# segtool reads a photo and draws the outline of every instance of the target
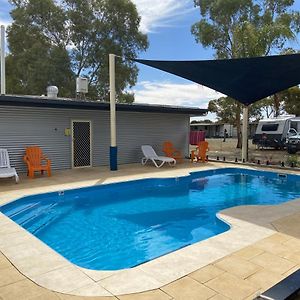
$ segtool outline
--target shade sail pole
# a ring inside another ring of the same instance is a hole
[[[248,161],[248,122],[249,108],[248,106],[244,106],[243,111],[243,118],[242,135],[242,161]]]
[[[116,102],[115,81],[115,55],[113,54],[109,54],[109,71],[110,93],[110,132],[111,136],[110,155],[110,170],[112,171],[116,171],[117,169],[117,151],[116,130]]]
[[[5,29],[4,25],[1,25],[0,32],[0,41],[1,59],[1,93],[2,95],[6,94],[6,84],[5,79],[6,81],[5,74]]]

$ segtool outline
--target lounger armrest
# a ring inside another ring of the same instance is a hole
[[[49,160],[47,156],[43,154],[41,157],[42,160],[44,160],[48,161]]]
[[[48,166],[49,165],[51,164],[51,161],[46,155],[42,155],[42,160],[45,160]]]

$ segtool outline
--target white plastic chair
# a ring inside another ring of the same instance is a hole
[[[5,149],[0,149],[0,178],[4,178],[15,177],[16,183],[20,182],[19,181],[19,177],[15,169],[10,166],[10,163],[8,151]]]
[[[158,156],[152,147],[153,146],[147,145],[142,145],[141,148],[144,156],[141,161],[142,165],[145,165],[149,159],[150,160],[151,160],[157,168],[159,168],[163,166],[166,162],[171,166],[175,166],[176,164],[176,160],[173,158],[162,156]],[[158,164],[157,161],[162,162]]]

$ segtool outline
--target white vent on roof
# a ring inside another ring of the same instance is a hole
[[[57,98],[58,92],[58,87],[56,86],[48,86],[47,89],[47,97],[52,98]]]
[[[77,77],[76,80],[76,93],[79,94],[84,94],[88,93],[88,79],[86,78],[81,77]]]

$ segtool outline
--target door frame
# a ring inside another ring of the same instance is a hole
[[[72,168],[89,168],[93,166],[93,160],[92,162],[93,156],[92,146],[93,144],[93,137],[92,132],[93,134],[92,127],[92,120],[82,119],[71,119],[71,164]],[[75,122],[88,122],[90,125],[90,165],[88,166],[83,166],[75,167],[74,164],[74,143],[73,130],[73,126]]]

